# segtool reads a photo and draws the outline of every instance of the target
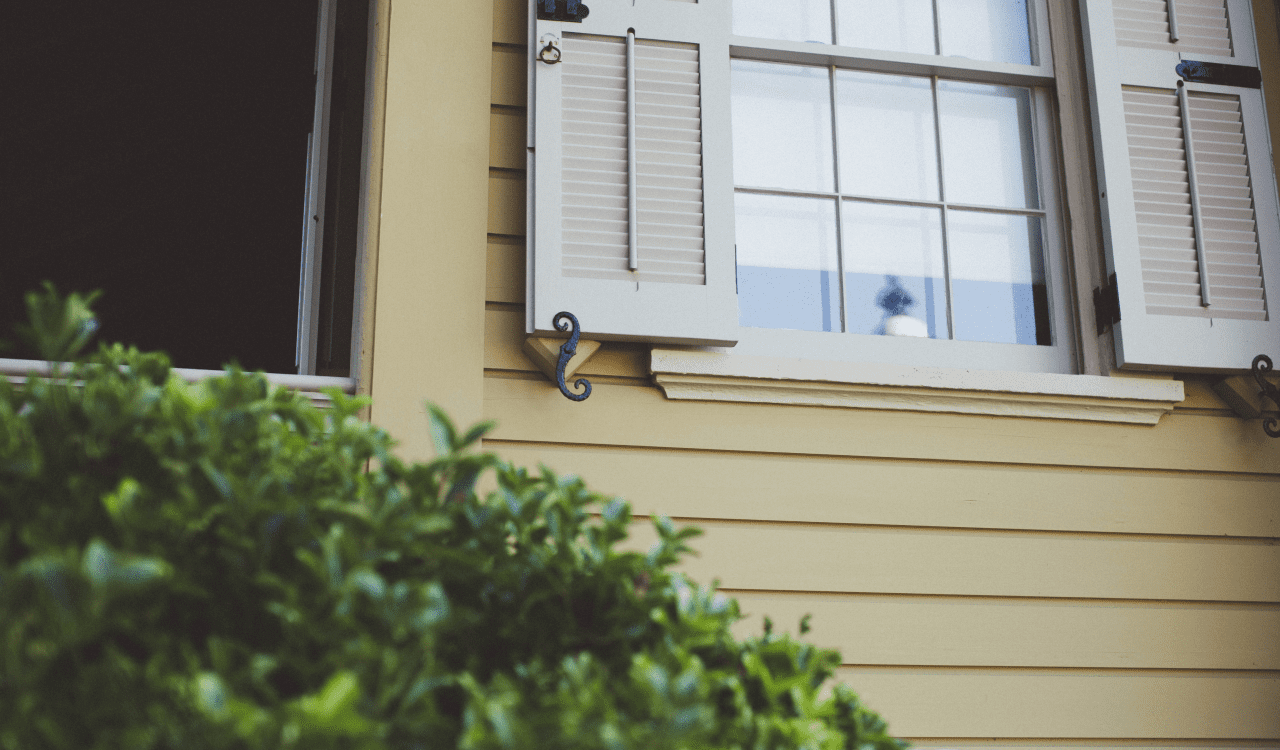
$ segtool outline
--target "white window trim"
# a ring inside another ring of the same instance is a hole
[[[308,397],[314,405],[325,408],[332,404],[332,399],[320,390],[323,388],[337,388],[350,396],[357,392],[357,378],[345,377],[265,373],[267,380],[273,385],[294,390]],[[55,365],[46,361],[0,358],[0,373],[11,383],[16,385],[24,383],[30,375],[48,377],[54,373]],[[171,371],[187,382],[196,383],[209,378],[224,375],[225,371],[174,367]]]
[[[1182,381],[1170,379],[1122,378],[1072,374],[996,371],[778,357],[655,347],[651,352],[650,373],[668,399],[795,405],[1057,419],[1129,424],[1154,425],[1186,397]]]

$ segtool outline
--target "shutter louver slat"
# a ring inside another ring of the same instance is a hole
[[[625,46],[622,39],[601,39],[565,34],[562,42],[564,55],[562,141],[564,152],[562,180],[563,273],[568,276],[596,277],[603,261],[626,266],[628,220],[626,194],[627,157],[626,153]]]
[[[1176,8],[1179,42],[1170,42],[1168,13],[1166,0],[1115,0],[1113,7],[1117,43],[1122,46],[1163,50],[1172,50],[1227,57],[1233,54],[1226,0],[1177,0]]]
[[[1200,202],[1206,241],[1209,283],[1216,307],[1225,307],[1232,313],[1224,315],[1220,309],[1214,313],[1214,317],[1232,317],[1251,320],[1267,320],[1266,298],[1261,285],[1261,258],[1244,137],[1243,116],[1238,96],[1193,92],[1188,96],[1191,113],[1193,149],[1196,156],[1198,174],[1203,174]]]
[[[1202,307],[1183,138],[1176,93],[1124,87],[1123,96],[1129,140],[1144,294],[1147,314],[1256,320],[1267,320],[1260,254],[1244,141],[1243,124],[1238,97],[1197,92],[1189,94],[1194,149],[1212,307]]]
[[[626,60],[624,39],[587,37],[565,33],[563,89],[563,272],[568,277],[703,284],[704,277],[700,120],[697,47],[677,45],[636,41],[636,163],[638,178],[638,223],[639,271],[628,269],[628,230],[626,124]]]
[[[641,273],[648,272],[650,267],[646,261],[658,249],[670,258],[676,253],[682,262],[679,267],[662,268],[672,273],[671,282],[701,284],[705,281],[703,223],[699,64],[696,46],[638,40],[636,45],[637,155]],[[673,189],[683,191],[683,199],[672,193]]]

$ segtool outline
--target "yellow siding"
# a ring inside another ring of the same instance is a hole
[[[525,282],[525,1],[494,0],[491,36],[478,48],[473,18],[459,22],[450,39],[461,46],[442,59],[426,42],[441,35],[438,15],[396,5],[391,31],[379,285],[374,419],[393,429],[411,456],[429,452],[417,397],[445,400],[462,419],[486,417],[500,424],[486,446],[517,462],[583,474],[594,488],[629,499],[639,514],[662,513],[707,529],[686,569],[700,580],[719,579],[748,615],[739,630],[756,630],[766,613],[785,631],[813,613],[812,641],[842,649],[844,678],[902,734],[928,747],[1280,747],[1280,442],[1232,416],[1201,376],[1186,378],[1187,400],[1154,427],[1065,421],[812,407],[668,401],[650,381],[646,347],[608,343],[582,370],[596,385],[589,401],[566,401],[522,354]],[[476,106],[475,91],[487,86],[488,110]],[[634,544],[644,545],[651,532],[639,521]],[[487,146],[488,173],[473,160]],[[448,341],[423,339],[431,330],[447,333]]]

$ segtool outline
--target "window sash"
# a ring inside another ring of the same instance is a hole
[[[735,193],[825,198],[843,203],[854,200],[893,205],[933,207],[1035,217],[1041,220],[1045,274],[1053,345],[1047,346],[940,339],[903,338],[866,334],[741,327],[738,346],[721,352],[749,355],[776,355],[818,359],[866,362],[887,361],[979,369],[1001,369],[1040,372],[1075,372],[1076,331],[1069,297],[1073,287],[1068,276],[1058,183],[1059,168],[1052,99],[1055,82],[1045,3],[1033,1],[1028,9],[1035,64],[1029,65],[953,58],[940,56],[738,36],[730,37],[731,59],[774,62],[910,76],[924,76],[951,81],[1017,86],[1032,90],[1032,140],[1040,200],[1039,208],[975,205],[944,200],[902,199],[833,190],[783,189],[737,184]],[[840,268],[842,330],[845,326],[844,271]]]

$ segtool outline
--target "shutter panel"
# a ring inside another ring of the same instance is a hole
[[[733,241],[732,164],[729,134],[729,0],[635,0],[595,0],[580,23],[538,19],[532,2],[530,199],[528,331],[554,335],[553,316],[562,310],[578,317],[585,338],[729,346],[736,342],[737,310]],[[550,64],[536,58],[549,43],[559,48],[561,62]]]
[[[1248,369],[1255,354],[1273,351],[1280,338],[1275,306],[1280,303],[1280,220],[1261,90],[1183,81],[1177,72],[1179,61],[1188,60],[1252,67],[1258,65],[1249,3],[1233,0],[1084,0],[1086,41],[1108,269],[1115,273],[1122,320],[1114,326],[1117,359],[1125,368],[1224,371]]]

